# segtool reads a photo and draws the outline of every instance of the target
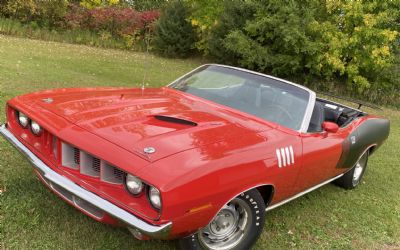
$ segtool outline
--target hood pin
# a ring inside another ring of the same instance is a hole
[[[53,101],[53,99],[51,98],[46,98],[41,100],[45,103],[52,103]]]
[[[148,154],[152,154],[156,152],[156,149],[152,147],[145,147],[143,151],[144,151],[144,153]]]

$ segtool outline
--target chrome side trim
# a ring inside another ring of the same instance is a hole
[[[25,146],[7,129],[5,125],[0,125],[0,134],[24,155],[26,156],[36,170],[39,171],[44,180],[55,184],[63,188],[67,191],[101,210],[120,220],[129,226],[137,229],[144,234],[152,238],[162,239],[167,238],[172,227],[172,221],[158,226],[149,224],[132,214],[124,210],[110,202],[91,192],[81,187],[70,180],[54,171],[49,167]]]
[[[287,199],[273,205],[266,208],[266,211],[269,211],[274,209],[291,201],[304,195],[321,187],[343,176],[345,174],[341,174],[337,176],[324,182],[317,185],[308,189],[293,196]]]
[[[362,156],[373,147],[377,146],[377,143],[372,143],[374,144],[370,144],[363,152],[359,157],[357,161],[356,162],[357,165],[357,162],[359,162]]]

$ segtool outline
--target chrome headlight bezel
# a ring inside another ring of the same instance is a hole
[[[154,208],[159,211],[162,209],[162,202],[161,193],[158,189],[153,186],[149,186],[147,194],[148,198],[149,201],[153,208]]]
[[[28,128],[29,124],[30,124],[30,120],[28,116],[23,113],[24,112],[17,111],[17,121],[20,126],[25,129]]]
[[[36,136],[40,136],[42,134],[43,130],[43,128],[36,122],[32,120],[30,122],[30,129],[33,135],[34,134]]]
[[[145,183],[139,178],[135,176],[130,174],[126,174],[125,176],[124,183],[125,188],[131,195],[136,196],[136,197],[141,195],[142,193],[143,195],[143,191],[145,188]],[[132,186],[136,183],[136,187]],[[134,189],[135,188],[138,190],[134,191]]]

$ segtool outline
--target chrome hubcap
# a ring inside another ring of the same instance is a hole
[[[248,222],[251,216],[251,210],[248,204],[244,201],[240,199],[235,198],[235,199],[223,207],[219,212],[209,224],[208,226],[203,229],[199,231],[199,240],[202,245],[208,249],[215,250],[223,250],[230,249],[236,246],[249,231],[249,223]]]
[[[360,163],[357,163],[355,167],[353,178],[354,181],[358,181],[360,179],[362,171],[363,171],[363,165],[362,167]]]
[[[359,182],[361,178],[363,172],[366,165],[367,160],[368,156],[368,155],[366,152],[359,160],[356,164],[354,168],[353,178],[352,183],[353,181],[353,186],[356,186]]]
[[[227,206],[217,214],[216,218],[212,221],[211,225],[209,225],[210,232],[214,235],[219,237],[223,237],[229,235],[235,228],[238,221],[238,214],[234,209],[232,206]]]

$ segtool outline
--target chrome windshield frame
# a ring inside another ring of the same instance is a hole
[[[265,77],[279,81],[285,84],[288,84],[297,87],[306,91],[309,93],[309,98],[305,113],[299,130],[294,130],[300,133],[307,133],[311,118],[313,110],[315,105],[316,99],[316,93],[313,91],[303,86],[283,79],[265,74],[245,69],[226,65],[218,64],[204,64],[185,74],[172,82],[165,87],[169,87],[184,78],[190,75],[200,69],[204,67],[210,66],[214,66],[227,68],[234,69],[240,71],[257,75]]]

